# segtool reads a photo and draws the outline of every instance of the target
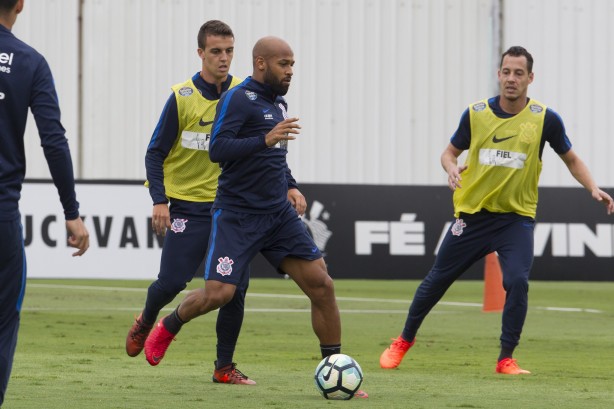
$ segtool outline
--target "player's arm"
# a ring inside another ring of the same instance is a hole
[[[89,247],[89,234],[81,218],[77,217],[76,219],[70,220],[65,221],[67,231],[69,232],[68,243],[71,247],[79,249],[71,255],[74,257],[83,255]]]
[[[543,137],[550,145],[563,161],[572,175],[583,187],[589,191],[594,199],[605,204],[608,215],[614,213],[614,203],[611,197],[597,186],[588,168],[578,155],[573,151],[571,142],[567,136],[564,124],[559,115],[548,107],[545,116],[543,132]]]
[[[300,216],[304,214],[307,206],[305,197],[298,188],[298,184],[291,174],[290,168],[286,165],[286,178],[288,186],[288,192],[287,196],[289,201]]]
[[[164,107],[147,149],[145,160],[146,173],[149,186],[149,192],[153,202],[152,217],[152,227],[157,234],[164,235],[165,231],[171,226],[170,219],[170,213],[167,204],[168,200],[165,193],[164,182],[164,173],[163,166],[165,161],[177,138],[179,126],[177,103],[174,94],[171,94]]]
[[[448,185],[452,191],[462,187],[460,182],[462,181],[461,173],[468,167],[465,165],[458,166],[458,157],[463,151],[457,148],[450,142],[443,152],[441,156],[441,164],[448,176]]]
[[[265,135],[265,142],[268,147],[274,146],[278,143],[283,140],[292,140],[296,139],[296,135],[300,133],[300,126],[298,123],[299,118],[294,117],[292,118],[288,118],[280,122],[270,131]]]
[[[171,94],[164,107],[152,136],[146,152],[145,158],[146,176],[149,183],[149,191],[154,204],[167,203],[167,198],[165,193],[163,165],[176,140],[179,126],[178,119],[178,110],[176,100],[174,94]]]
[[[299,216],[302,216],[305,212],[307,206],[306,204],[306,200],[303,194],[299,190],[298,188],[292,188],[288,190],[287,197],[293,207],[296,211]]]
[[[470,144],[470,122],[469,111],[466,109],[462,116],[458,127],[453,136],[451,137],[450,142],[443,152],[440,159],[442,167],[448,176],[448,185],[452,191],[462,187],[460,183],[462,179],[461,174],[468,167],[465,165],[458,166],[458,158],[463,151],[469,148]]]
[[[222,96],[216,108],[216,114],[212,128],[211,138],[209,146],[209,154],[212,161],[217,163],[232,161],[246,157],[263,150],[267,148],[265,141],[264,135],[244,136],[240,138],[237,137],[240,130],[248,120],[251,114],[251,104],[247,104],[243,99],[243,94],[238,95],[234,92],[237,88],[233,88]]]
[[[61,115],[56,91],[50,69],[43,57],[39,63],[35,72],[30,99],[30,107],[38,129],[41,143],[51,176],[56,187],[63,207],[66,220],[73,220],[79,217],[79,205],[76,199],[74,176],[71,156],[64,129],[61,123]]]
[[[589,191],[594,199],[603,203],[606,207],[607,214],[612,214],[614,211],[614,202],[611,196],[599,188],[595,182],[588,168],[578,155],[571,148],[568,151],[560,156],[572,175],[583,187]]]
[[[51,72],[46,61],[42,58],[35,72],[30,102],[30,106],[36,123],[47,163],[53,180],[59,194],[64,211],[66,222],[66,228],[69,234],[68,244],[78,250],[71,255],[76,256],[82,256],[89,247],[89,234],[79,214],[79,204],[76,199],[74,176],[71,156],[64,129],[61,123],[61,115],[56,91]]]

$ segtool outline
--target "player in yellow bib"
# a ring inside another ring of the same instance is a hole
[[[512,354],[518,344],[527,313],[529,275],[533,259],[533,234],[538,197],[538,181],[542,166],[542,153],[546,143],[559,155],[571,173],[590,193],[594,199],[603,203],[608,214],[614,213],[614,203],[611,197],[597,186],[585,164],[572,149],[562,121],[556,113],[541,103],[527,97],[528,87],[534,78],[532,56],[526,49],[516,46],[509,49],[502,55],[498,76],[501,95],[471,104],[463,114],[459,126],[441,157],[441,163],[448,176],[448,185],[454,192],[455,221],[442,242],[433,267],[416,291],[402,332],[380,356],[381,368],[396,368],[415,341],[416,334],[425,317],[441,298],[453,282],[473,264],[489,253],[497,251],[501,265],[506,298],[502,319],[501,348],[495,372],[511,375],[531,373],[519,367]],[[464,150],[468,150],[466,163],[460,166],[456,160]]]
[[[220,168],[218,164],[211,162],[208,149],[210,135],[217,104],[222,93],[242,82],[228,73],[234,53],[234,34],[229,26],[219,20],[211,20],[202,25],[197,36],[199,57],[202,63],[201,71],[188,80],[172,87],[173,92],[167,101],[151,139],[145,159],[149,192],[153,202],[152,227],[158,234],[165,235],[158,277],[149,287],[144,308],[131,327],[126,340],[126,351],[129,356],[139,355],[161,309],[171,302],[185,287],[194,276],[206,253],[211,223],[211,209],[216,193]],[[213,375],[213,382],[251,385],[256,383],[240,372],[232,361],[244,314],[244,299],[247,288],[247,281],[238,285],[234,298],[219,310],[216,329],[218,341],[217,346],[217,358]],[[155,359],[149,362],[154,366],[158,363]]]

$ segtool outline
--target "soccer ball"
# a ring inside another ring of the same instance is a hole
[[[323,359],[318,365],[315,371],[315,383],[318,390],[324,398],[334,400],[347,400],[351,399],[359,388],[363,380],[363,373],[361,367],[354,359],[347,355],[343,354],[334,354]]]

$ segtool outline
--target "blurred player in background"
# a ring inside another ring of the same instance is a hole
[[[253,75],[221,97],[218,107],[210,145],[211,160],[222,164],[217,196],[213,206],[213,223],[205,267],[205,288],[191,291],[173,313],[160,320],[145,342],[146,359],[153,365],[159,364],[171,342],[184,324],[196,317],[215,310],[232,300],[239,289],[246,286],[249,280],[249,264],[259,251],[278,271],[288,274],[311,300],[312,326],[320,342],[321,355],[325,357],[340,352],[341,324],[332,281],[320,252],[298,215],[302,215],[306,208],[306,202],[289,170],[286,160],[288,141],[294,140],[299,131],[298,118],[288,118],[286,101],[283,97],[288,91],[293,74],[294,55],[290,47],[285,41],[275,37],[265,37],[257,42],[253,49]],[[358,392],[355,396],[366,397],[365,392]]]
[[[528,87],[534,79],[532,55],[525,49],[517,46],[509,49],[502,56],[498,73],[500,95],[471,105],[463,114],[459,126],[441,157],[441,163],[448,176],[448,185],[454,192],[455,221],[442,243],[433,267],[416,291],[402,333],[380,356],[381,368],[397,368],[408,349],[414,344],[417,332],[423,320],[457,278],[474,263],[489,253],[497,251],[501,264],[506,298],[502,319],[501,348],[496,367],[496,373],[514,375],[531,373],[519,367],[512,354],[518,344],[527,312],[529,275],[533,259],[533,235],[538,195],[538,181],[542,166],[542,152],[547,142],[560,157],[576,180],[590,192],[592,198],[604,204],[609,215],[614,211],[614,203],[610,195],[598,188],[585,164],[572,149],[561,118],[552,110],[538,101],[527,97]],[[457,159],[462,152],[469,149],[466,165],[458,165]]]
[[[61,120],[57,94],[50,69],[44,57],[31,47],[16,38],[10,31],[24,6],[23,0],[0,0],[0,232],[0,407],[3,402],[12,367],[20,319],[20,313],[26,285],[26,263],[19,205],[20,193],[26,170],[24,143],[24,137],[29,107],[35,119],[45,156],[64,211],[67,229],[69,233],[68,244],[78,250],[72,256],[81,256],[89,248],[89,234],[79,214],[79,204],[76,199],[74,178],[71,155]]]
[[[234,52],[234,35],[229,25],[217,20],[211,20],[202,25],[197,36],[198,54],[202,63],[201,70],[185,82],[174,85],[149,144],[145,160],[149,191],[153,201],[152,228],[160,235],[165,235],[158,278],[149,287],[143,311],[136,319],[126,338],[126,350],[129,356],[137,356],[142,350],[146,339],[161,310],[175,298],[190,282],[205,256],[211,224],[211,208],[216,192],[220,170],[219,165],[211,162],[208,151],[210,134],[217,104],[222,93],[239,84],[241,80],[229,74]],[[213,377],[213,382],[238,384],[256,384],[237,369],[232,361],[244,315],[244,299],[247,288],[246,284],[238,286],[237,290],[219,312],[216,329],[218,338],[217,355]]]

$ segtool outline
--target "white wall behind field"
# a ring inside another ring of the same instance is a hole
[[[604,0],[247,0],[82,0],[82,98],[79,102],[79,0],[29,0],[13,31],[45,55],[54,73],[77,174],[80,179],[144,179],[144,153],[172,84],[185,80],[201,68],[196,52],[196,34],[202,22],[215,18],[228,22],[235,32],[236,48],[232,72],[241,78],[251,74],[251,47],[260,36],[275,35],[285,38],[294,49],[296,60],[294,81],[287,96],[291,114],[301,117],[302,135],[291,144],[288,161],[297,180],[304,183],[446,184],[438,159],[467,104],[495,94],[499,47],[524,44],[535,57],[535,79],[529,94],[554,108],[563,118],[575,148],[588,163],[600,185],[614,187],[614,165],[607,159],[614,146],[607,123],[614,106],[608,97],[614,93],[614,84],[606,75],[614,70],[614,58],[609,47],[614,41],[614,31],[607,22],[614,21],[614,3]],[[28,122],[28,178],[49,178],[33,121]],[[547,152],[542,179],[543,186],[571,186],[576,184],[556,155]]]
[[[504,23],[503,46],[521,44],[531,51],[535,60],[535,79],[530,89],[530,95],[547,104],[561,115],[574,148],[589,166],[597,182],[603,186],[614,187],[614,164],[610,156],[614,149],[614,135],[609,125],[614,114],[614,103],[611,97],[614,91],[614,82],[610,79],[614,68],[614,56],[612,48],[614,41],[614,2],[610,0],[515,0],[505,1],[504,14],[508,20]],[[578,185],[551,149],[545,149],[542,185],[556,186]]]

